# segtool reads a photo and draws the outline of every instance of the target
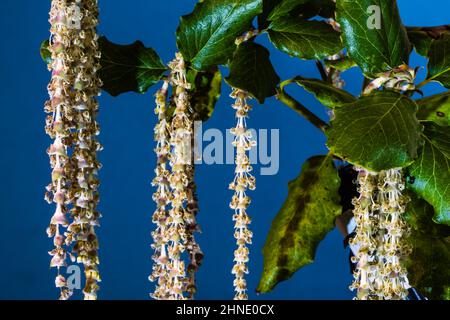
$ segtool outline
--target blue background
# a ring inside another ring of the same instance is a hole
[[[49,270],[49,257],[47,253],[52,247],[51,240],[46,237],[45,230],[54,209],[43,200],[44,187],[50,180],[49,160],[45,151],[50,142],[44,131],[44,118],[43,105],[47,97],[46,87],[50,76],[39,55],[39,47],[42,40],[48,38],[48,12],[51,1],[21,0],[2,0],[1,10],[0,93],[1,98],[0,119],[0,180],[0,299],[53,299],[58,296],[53,284],[55,270]],[[102,225],[99,231],[102,281],[100,299],[146,299],[153,286],[146,280],[151,268],[150,232],[153,227],[151,217],[154,207],[150,182],[154,175],[155,157],[153,150],[152,131],[155,123],[153,95],[156,88],[144,95],[130,93],[114,98],[104,93],[100,99],[101,111],[98,119],[102,128],[100,140],[105,146],[99,157],[104,166],[100,173]],[[251,248],[250,273],[248,278],[251,299],[350,299],[354,295],[347,289],[352,278],[349,272],[347,251],[343,248],[341,235],[335,230],[328,235],[318,248],[315,262],[296,273],[292,279],[277,286],[272,293],[260,297],[254,293],[262,268],[262,247],[271,222],[287,196],[287,183],[297,176],[304,160],[313,155],[326,153],[323,135],[293,111],[271,98],[262,106],[254,106],[249,125],[258,128],[280,128],[280,171],[274,176],[257,176],[257,190],[250,193],[253,200],[249,211],[253,219],[254,243]],[[231,192],[226,188],[233,175],[233,165],[200,165],[196,171],[201,211],[197,217],[204,232],[197,237],[206,256],[198,275],[198,299],[229,299],[233,297],[232,276],[230,272],[234,247],[232,213],[228,206]],[[101,11],[99,33],[107,35],[111,41],[126,44],[138,39],[157,50],[164,62],[169,62],[176,50],[174,33],[180,16],[192,12],[195,0],[172,0],[154,1],[142,0],[114,1],[100,1]],[[398,0],[402,17],[406,25],[436,25],[448,23],[449,0]],[[270,48],[272,61],[282,80],[299,74],[307,77],[319,77],[313,63],[299,61],[273,49],[265,35],[258,39]],[[223,94],[212,117],[203,128],[218,128],[223,132],[234,124],[234,113],[230,107],[229,88],[224,84]],[[293,95],[326,119],[325,110],[310,95],[299,89],[290,90]],[[357,94],[361,86],[362,77],[355,68],[344,75],[350,92]],[[414,54],[411,65],[425,65],[425,60]],[[428,85],[425,90],[427,94],[440,91],[439,85]],[[422,68],[419,79],[423,79],[426,71]]]

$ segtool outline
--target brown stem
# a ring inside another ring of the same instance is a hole
[[[365,92],[364,91],[367,86],[368,85],[369,85],[371,81],[372,80],[366,77],[364,77],[362,87],[361,92]]]
[[[320,60],[316,60],[316,65],[318,70],[319,70],[321,77],[323,81],[329,82],[329,76],[324,67],[321,61]]]
[[[430,78],[431,79],[427,79],[423,81],[416,86],[416,89],[418,89],[426,85],[432,81],[434,80]]]

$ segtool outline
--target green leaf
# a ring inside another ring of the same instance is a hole
[[[47,64],[51,62],[51,53],[48,48],[49,48],[49,40],[46,40],[42,42],[40,48],[40,53],[41,57]]]
[[[219,98],[220,98],[221,92],[222,77],[220,72],[217,67],[207,72],[198,72],[192,69],[188,70],[187,76],[188,80],[191,84],[191,91],[190,100],[195,116],[195,120],[205,121],[209,119],[214,111],[215,105]]]
[[[428,79],[440,82],[444,86],[447,88],[450,88],[450,34],[444,34],[441,38],[432,42],[429,51],[428,75]]]
[[[194,10],[191,14],[181,17],[180,24],[177,30],[177,45],[186,60],[190,62],[193,68],[197,70],[202,71],[214,66],[227,63],[229,58],[231,58],[236,48],[235,39],[243,33],[251,28],[253,18],[257,15],[262,12],[262,0],[208,0],[208,1],[197,3]]]
[[[419,157],[409,168],[409,173],[412,178],[410,182],[406,185],[434,207],[435,213],[434,220],[436,223],[450,225],[450,127],[441,127],[431,122],[425,123],[425,129],[422,135],[425,142],[420,151]]]
[[[420,55],[427,57],[429,48],[433,39],[429,37],[426,33],[418,30],[412,30],[408,29],[408,37],[410,42],[414,47],[415,48],[417,53]]]
[[[267,28],[270,23],[268,19],[269,16],[272,11],[275,7],[275,6],[279,4],[282,0],[263,0],[263,8],[262,13],[258,15],[258,26],[259,30],[263,30]]]
[[[354,60],[347,56],[342,57],[336,60],[331,60],[325,59],[324,61],[325,65],[329,68],[333,68],[340,71],[346,71],[351,68],[357,66],[357,65]]]
[[[314,94],[317,99],[325,106],[329,108],[333,108],[341,106],[348,103],[356,102],[357,99],[349,93],[343,90],[336,88],[329,83],[321,80],[313,79],[309,79],[298,77],[296,79],[296,83],[301,86],[310,93]]]
[[[273,21],[268,28],[268,32],[270,40],[278,49],[290,55],[303,59],[319,59],[336,54],[343,48],[339,33],[333,29],[330,25],[322,21],[308,21],[297,18],[285,17],[281,19]]]
[[[287,15],[294,9],[302,4],[306,3],[307,2],[311,0],[281,0],[277,2],[279,2],[274,8],[269,15],[268,20],[274,20],[282,17]]]
[[[335,12],[336,4],[331,0],[309,0],[309,1],[294,9],[296,10],[293,12],[299,14],[302,18],[307,19],[312,18],[316,16],[320,16],[326,18],[335,18]]]
[[[329,18],[334,18],[335,4],[332,0],[308,0],[288,2],[282,4],[283,0],[263,0],[263,12],[258,17],[258,25],[260,30],[265,30],[270,23],[270,20],[274,20],[289,15],[299,17],[301,17],[306,20],[318,16]],[[273,14],[273,17],[268,17]]]
[[[101,60],[101,68],[99,71],[99,75],[103,82],[103,89],[113,96],[116,96],[122,93],[132,91],[140,93],[145,93],[149,87],[159,81],[164,73],[167,69],[161,61],[158,55],[153,49],[145,47],[142,42],[137,41],[129,45],[119,45],[111,42],[105,37],[99,38],[99,46],[102,53]]]
[[[403,64],[408,64],[409,55],[411,50],[406,30],[401,21],[396,1],[392,0],[338,0],[336,12],[337,20],[341,25],[344,41],[350,55],[361,68],[367,77],[373,77],[377,74],[386,71],[390,68],[394,68]],[[375,16],[374,11],[368,10],[376,7],[371,6],[377,6],[380,10],[379,23],[380,21],[380,28],[372,23]]]
[[[331,126],[326,132],[328,138],[327,145],[332,153],[351,163],[376,172],[387,169],[404,167],[412,163],[417,156],[417,151],[420,140],[420,125],[415,116],[417,106],[415,102],[409,98],[398,93],[386,91],[381,91],[369,96],[360,98],[354,103],[344,105],[334,110],[335,117],[331,122]]]
[[[300,268],[313,262],[317,246],[327,233],[333,229],[335,218],[341,214],[340,198],[338,192],[340,184],[340,179],[331,157],[327,156],[318,156],[308,159],[302,168],[301,174],[294,180],[289,183],[289,191],[288,196],[283,206],[272,223],[263,251],[264,259],[264,270],[257,291],[264,293],[271,291],[276,284],[291,277]]]
[[[438,300],[449,300],[450,284],[450,228],[443,226],[437,225],[430,219],[433,215],[433,208],[426,202],[411,194],[411,201],[408,205],[406,215],[406,219],[410,227],[411,233],[408,239],[408,243],[412,248],[412,252],[409,256],[406,264],[408,272],[408,277],[410,284],[416,288],[429,299]]]
[[[422,56],[427,57],[428,55],[428,50],[430,49],[431,41],[433,41],[433,39],[429,37],[426,33],[418,31],[412,31],[408,30],[408,36],[409,40],[416,50],[416,52]]]
[[[269,51],[262,46],[253,42],[245,42],[240,44],[230,64],[230,73],[226,80],[227,83],[232,86],[248,92],[257,99],[260,103],[264,102],[265,98],[272,96],[276,93],[276,88],[280,80],[280,79],[273,68],[269,58]]]
[[[427,57],[429,49],[431,44],[434,39],[438,39],[443,33],[450,33],[450,25],[441,25],[443,26],[429,27],[407,27],[408,37],[411,43],[415,48],[417,53],[423,56]]]
[[[420,99],[416,101],[419,107],[417,117],[420,120],[427,120],[432,121],[441,126],[450,126],[450,92],[446,92]]]

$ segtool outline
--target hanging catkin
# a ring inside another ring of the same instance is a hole
[[[47,198],[57,203],[57,209],[48,229],[49,236],[54,236],[56,249],[49,253],[53,256],[51,264],[60,268],[65,265],[69,247],[74,242],[73,252],[76,256],[76,260],[84,265],[86,282],[83,292],[85,299],[96,299],[98,287],[97,283],[100,279],[97,267],[98,263],[98,243],[94,228],[98,223],[100,215],[95,209],[99,200],[97,171],[100,167],[96,153],[102,146],[95,140],[100,131],[95,119],[98,108],[96,98],[99,94],[100,80],[97,75],[100,53],[98,49],[96,29],[98,9],[96,0],[53,0],[50,13],[51,35],[49,49],[52,54],[52,61],[49,66],[52,73],[52,79],[49,85],[50,100],[46,104],[46,111],[52,114],[47,120],[46,130],[55,141],[49,149],[49,153],[52,167],[52,182],[47,188],[49,192]],[[73,292],[67,286],[66,279],[60,274],[55,284],[62,289],[61,299],[67,299]],[[63,234],[59,227],[67,225],[67,231]],[[67,220],[69,211],[71,223]],[[75,259],[74,255],[70,253],[71,258]]]
[[[256,141],[252,140],[251,132],[247,128],[246,119],[251,108],[247,103],[248,95],[246,92],[238,89],[234,89],[230,96],[235,99],[235,103],[231,106],[236,110],[237,125],[229,131],[235,136],[233,145],[236,149],[235,165],[236,165],[234,181],[228,185],[230,189],[235,191],[230,204],[231,209],[234,209],[233,221],[235,221],[235,229],[234,236],[236,240],[237,248],[234,253],[234,265],[231,273],[235,275],[234,283],[235,291],[235,300],[244,300],[248,299],[246,281],[244,277],[248,272],[247,262],[249,261],[249,249],[246,244],[252,244],[252,233],[247,226],[252,222],[247,213],[247,208],[250,203],[250,199],[246,194],[247,189],[255,190],[255,179],[250,173],[252,169],[247,153],[252,147],[256,146]]]
[[[353,211],[356,224],[355,237],[350,240],[350,244],[358,248],[357,254],[352,258],[352,262],[357,263],[354,275],[354,283],[349,287],[353,290],[357,290],[357,294],[356,298],[360,300],[379,300],[377,292],[380,285],[380,266],[377,254],[379,226],[378,207],[376,202],[377,184],[377,174],[369,172],[361,168],[358,171],[358,176],[357,180],[359,197],[353,199],[354,211]]]
[[[407,271],[403,264],[404,259],[409,254],[410,249],[405,240],[407,235],[408,229],[404,219],[405,208],[408,200],[402,193],[405,187],[401,169],[390,169],[392,170],[382,171],[379,175],[379,191],[378,200],[380,207],[380,227],[381,231],[379,240],[378,251],[379,258],[382,262],[381,267],[382,286],[380,289],[382,298],[386,300],[402,300],[407,297],[409,284],[407,277]]]
[[[358,176],[358,186],[359,198],[354,199],[354,215],[356,223],[355,236],[351,241],[351,245],[356,247],[358,252],[352,260],[357,264],[354,281],[351,288],[359,290],[356,299],[365,300],[398,300],[406,298],[409,285],[406,270],[402,263],[410,251],[404,240],[408,230],[403,217],[407,199],[402,193],[404,185],[401,169],[393,169],[372,174],[360,168]]]
[[[48,49],[51,53],[51,61],[48,66],[52,74],[51,80],[48,86],[49,99],[45,105],[45,111],[50,114],[46,120],[46,132],[54,141],[47,151],[49,155],[52,172],[52,181],[47,187],[46,199],[49,203],[56,202],[56,210],[51,219],[47,232],[48,236],[54,238],[55,249],[49,252],[52,258],[49,266],[58,268],[58,274],[54,284],[61,290],[60,299],[67,300],[74,292],[68,288],[65,277],[61,273],[61,268],[67,266],[67,249],[65,244],[64,229],[69,225],[68,216],[68,206],[72,203],[69,195],[70,181],[73,176],[73,170],[68,153],[73,144],[71,134],[74,112],[72,105],[71,89],[74,77],[71,67],[72,48],[71,43],[74,32],[68,26],[66,22],[68,8],[65,0],[52,0],[50,13],[51,35]]]
[[[154,182],[158,189],[154,197],[157,202],[163,188],[169,196],[163,198],[157,205],[157,212],[153,220],[158,226],[153,233],[155,254],[153,258],[155,262],[150,280],[154,281],[158,278],[158,283],[152,296],[156,299],[164,299],[175,300],[192,299],[195,292],[195,273],[200,265],[203,254],[195,239],[194,234],[199,229],[196,220],[198,205],[195,191],[193,153],[193,113],[189,101],[189,92],[190,86],[186,78],[186,66],[181,54],[177,53],[175,59],[168,64],[171,71],[169,82],[165,82],[162,89],[157,93],[157,107],[159,118],[155,135],[158,142],[157,151],[159,157],[156,180]],[[170,125],[168,125],[166,109],[167,90],[169,83],[172,87],[173,104],[175,108]],[[186,272],[185,260],[183,255],[185,251],[189,254],[190,262]],[[169,210],[165,207],[170,203],[171,206]],[[170,169],[167,168],[167,160],[170,164]],[[164,161],[164,167],[161,166]]]
[[[169,228],[170,240],[168,248],[169,256],[169,263],[171,270],[169,275],[170,295],[170,299],[181,300],[186,298],[185,294],[187,283],[185,264],[182,255],[188,244],[187,223],[186,218],[187,212],[185,207],[187,200],[187,188],[189,184],[189,178],[187,172],[187,166],[191,158],[190,154],[191,150],[190,148],[193,124],[188,114],[190,109],[187,92],[190,87],[186,79],[186,73],[184,61],[181,54],[177,53],[175,59],[168,65],[171,69],[171,74],[170,78],[174,97],[175,109],[171,125],[171,136],[170,141],[172,148],[170,163],[172,170],[169,180],[173,195],[171,206],[169,213]]]
[[[79,56],[74,62],[74,69],[76,76],[74,85],[75,93],[75,109],[77,110],[76,119],[77,128],[74,151],[72,159],[76,168],[76,181],[74,191],[74,206],[71,212],[74,219],[75,228],[78,232],[74,251],[77,255],[77,261],[84,265],[86,283],[83,291],[85,300],[93,300],[97,298],[98,283],[100,279],[98,268],[99,261],[98,254],[98,240],[94,228],[99,225],[100,214],[96,209],[99,199],[98,189],[99,183],[97,173],[101,166],[97,158],[97,152],[102,149],[101,145],[96,141],[96,137],[99,133],[99,127],[96,121],[96,117],[98,110],[98,103],[96,99],[100,92],[99,88],[102,84],[96,73],[100,67],[99,63],[100,53],[98,45],[98,36],[96,32],[96,27],[98,23],[98,9],[97,0],[82,0],[80,4],[81,22],[81,29],[74,40],[73,45],[78,48]]]
[[[155,112],[158,116],[158,122],[155,127],[154,132],[154,136],[157,143],[155,150],[157,157],[157,166],[155,170],[156,175],[151,184],[157,188],[153,195],[153,199],[156,204],[156,209],[154,212],[152,221],[157,226],[152,233],[153,241],[152,247],[154,250],[153,261],[154,261],[152,274],[149,276],[150,281],[157,281],[154,292],[151,295],[154,299],[165,300],[170,298],[169,278],[170,268],[168,263],[167,248],[170,235],[168,232],[168,207],[172,199],[172,195],[169,183],[170,169],[168,165],[170,154],[170,127],[167,121],[167,94],[169,82],[165,81],[161,89],[157,91],[155,101],[156,105]]]

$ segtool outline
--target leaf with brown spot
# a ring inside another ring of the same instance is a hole
[[[313,262],[317,246],[327,233],[333,229],[335,218],[341,214],[342,210],[338,191],[340,184],[340,179],[331,157],[327,156],[316,156],[307,160],[303,166],[301,174],[294,180],[289,183],[289,192],[286,201],[272,223],[263,251],[264,259],[264,270],[257,291],[263,293],[269,292],[280,282],[288,279],[298,270],[304,266]]]
[[[440,25],[442,26],[424,27],[406,27],[407,31],[410,42],[415,48],[417,53],[427,58],[430,46],[433,40],[438,39],[441,35],[450,33],[450,25]]]
[[[419,107],[417,114],[417,119],[421,120],[432,121],[441,126],[450,126],[450,91],[442,93],[420,99],[416,101]]]

